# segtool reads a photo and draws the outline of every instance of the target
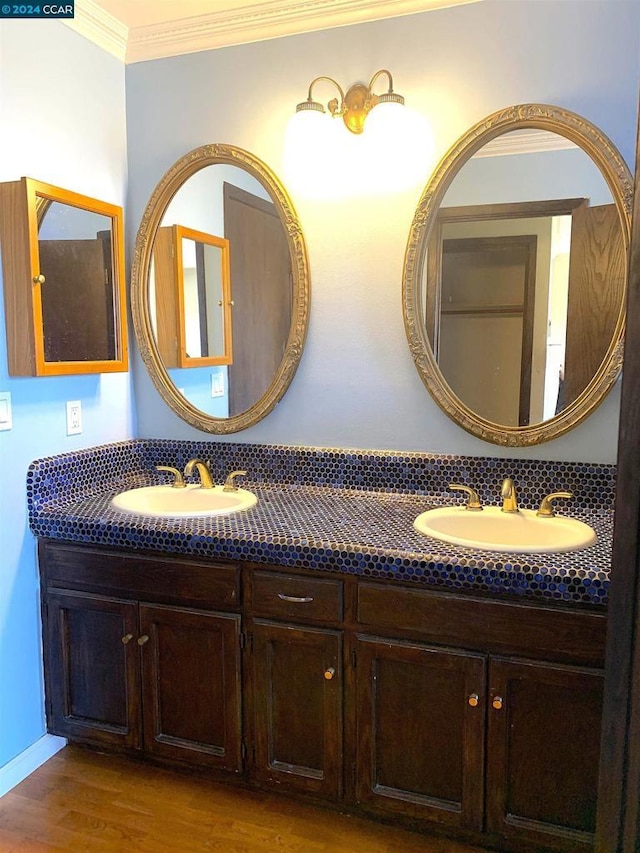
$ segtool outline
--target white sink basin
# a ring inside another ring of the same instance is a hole
[[[443,507],[424,512],[415,519],[414,526],[420,533],[450,543],[480,550],[519,553],[548,553],[580,550],[593,544],[598,540],[595,532],[589,525],[577,520],[560,516],[549,518],[538,517],[535,511],[523,509],[516,513],[503,513],[499,507],[486,507],[476,513],[463,507]]]
[[[230,514],[249,508],[257,503],[257,497],[252,493],[243,489],[231,492],[224,492],[222,485],[209,489],[204,489],[199,485],[193,484],[181,489],[166,485],[160,485],[137,488],[120,493],[112,499],[112,504],[115,509],[147,516],[183,518],[222,515]]]

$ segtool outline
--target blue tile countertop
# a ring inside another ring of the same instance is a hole
[[[611,466],[364,451],[349,451],[208,442],[167,442],[140,439],[37,460],[30,467],[27,480],[30,525],[35,536],[123,549],[176,553],[199,558],[223,558],[347,573],[369,578],[393,579],[424,587],[518,596],[601,607],[607,604],[616,470]],[[449,482],[464,482],[475,486],[485,504],[499,504],[499,486],[506,475],[515,478],[521,507],[536,507],[541,497],[558,488],[574,490],[575,498],[567,514],[591,524],[598,535],[598,543],[584,550],[565,554],[514,554],[477,552],[422,536],[413,529],[414,517],[430,507],[461,502],[447,490]],[[210,460],[215,480],[220,483],[231,469],[243,468],[250,472],[241,484],[259,496],[257,506],[234,515],[185,519],[155,519],[118,511],[110,506],[113,495],[130,488],[167,481],[154,467],[164,463],[181,469],[193,455]]]

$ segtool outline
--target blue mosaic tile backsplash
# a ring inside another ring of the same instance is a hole
[[[37,460],[29,468],[27,483],[30,524],[35,535],[130,549],[176,552],[204,558],[220,557],[393,579],[428,586],[510,594],[599,605],[607,603],[615,466],[391,452],[241,444],[209,441],[188,442],[138,439]],[[447,488],[452,481],[473,485],[484,503],[498,505],[501,481],[509,475],[516,482],[520,507],[536,508],[544,494],[561,489],[575,492],[566,512],[593,525],[600,541],[585,551],[568,554],[512,555],[494,552],[478,553],[424,537],[413,530],[413,518],[429,507],[462,501]],[[249,473],[242,484],[259,495],[256,507],[233,516],[191,519],[151,519],[114,510],[109,502],[114,494],[128,488],[168,481],[172,478],[155,470],[156,464],[171,465],[181,470],[193,456],[209,460],[215,482],[223,482],[230,470],[243,469]]]

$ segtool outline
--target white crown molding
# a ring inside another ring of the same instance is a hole
[[[509,132],[493,139],[481,148],[473,157],[487,157],[517,154],[522,154],[569,149],[579,147],[572,141],[554,132],[533,129]]]
[[[75,17],[71,19],[63,19],[65,24],[123,62],[126,60],[127,43],[129,34],[129,28],[119,20],[107,12],[97,3],[92,0],[75,0]]]
[[[481,1],[479,0],[297,0],[272,0],[231,11],[225,11],[156,25],[132,28],[127,51],[127,63],[199,51],[368,21],[411,14],[427,10]]]
[[[121,60],[128,63],[172,56],[370,21],[402,16],[442,8],[480,2],[484,0],[268,0],[239,8],[149,25],[130,28],[105,10],[94,0],[75,0],[75,18],[63,22],[68,26]]]

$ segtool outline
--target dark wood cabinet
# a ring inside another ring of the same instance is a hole
[[[432,821],[450,827],[485,830],[495,838],[569,851],[589,850],[592,846],[595,820],[603,675],[602,670],[490,656],[360,635],[357,642],[357,800],[369,809]]]
[[[138,634],[136,602],[70,591],[57,591],[47,594],[44,633],[46,694],[48,725],[50,731],[64,737],[89,741],[101,746],[122,746],[139,750],[141,746],[141,703],[137,643],[131,642]]]
[[[263,788],[299,793],[355,811],[427,829],[433,826],[506,851],[551,850],[575,853],[592,849],[596,806],[606,613],[427,590],[336,574],[286,571],[273,566],[129,553],[44,540],[39,543],[48,731],[77,741],[207,768]]]
[[[54,734],[98,745],[139,750],[158,757],[212,767],[235,774],[242,771],[241,710],[241,614],[179,606],[173,602],[184,596],[188,601],[208,599],[213,604],[236,599],[234,578],[225,565],[217,580],[215,567],[208,566],[209,577],[201,579],[202,566],[135,557],[128,558],[74,548],[45,546],[40,549],[43,580],[43,607],[46,641],[44,651],[48,730]],[[159,602],[125,598],[125,593],[137,587]],[[112,591],[112,596],[88,591],[94,587]],[[131,573],[130,585],[122,574]]]
[[[293,790],[305,791],[327,798],[341,797],[342,791],[343,720],[342,715],[342,640],[340,631],[282,624],[256,619],[253,624],[253,693],[255,737],[255,778],[262,782]]]
[[[144,734],[144,749],[151,754],[206,765],[237,773],[242,770],[240,709],[240,615],[209,612],[155,605],[139,604],[140,633],[138,643],[144,641],[141,657]]]
[[[606,614],[523,603],[507,599],[483,599],[361,582],[358,587],[356,613],[359,627],[365,630],[357,639],[357,798],[369,811],[397,814],[463,830],[482,829],[484,839],[501,848],[559,850],[573,853],[593,847],[600,735]]]
[[[496,657],[490,663],[487,757],[487,830],[506,838],[529,838],[552,849],[587,850],[592,848],[595,825],[601,715],[604,677],[602,670]]]
[[[482,830],[483,805],[486,658],[482,655],[406,642],[385,640],[378,637],[359,636],[357,640],[356,676],[357,682],[357,753],[356,794],[358,801],[377,810],[431,820],[444,825]]]
[[[249,736],[253,743],[253,762],[249,773],[261,784],[306,793],[328,800],[340,798],[343,792],[343,629],[344,585],[342,580],[256,569],[246,574],[245,603],[251,649],[250,687],[252,708]]]

